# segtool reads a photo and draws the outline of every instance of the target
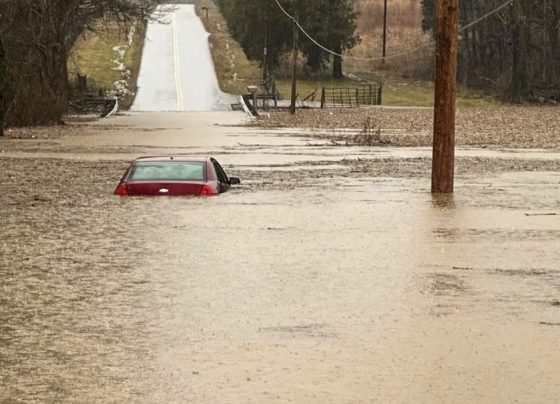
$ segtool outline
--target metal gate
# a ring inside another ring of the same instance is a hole
[[[348,108],[372,105],[381,105],[382,101],[382,85],[375,83],[362,85],[354,87],[335,87],[331,88],[323,87],[321,97],[321,108]]]

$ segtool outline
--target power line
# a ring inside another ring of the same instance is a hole
[[[333,55],[338,57],[347,58],[347,57],[343,55],[333,51],[327,48],[321,44],[310,35],[293,16],[288,13],[281,4],[279,0],[275,0],[277,5],[286,16],[292,20],[295,25],[299,28],[301,32],[305,35],[316,45],[320,48],[329,53]],[[372,59],[361,58],[357,58],[351,57],[355,60],[361,60],[365,61]]]
[[[517,0],[510,0],[508,1],[507,1],[503,4],[495,9],[464,26],[459,29],[459,32],[463,32],[482,21],[491,16],[497,13],[511,4]]]
[[[326,52],[333,55],[344,59],[348,59],[358,61],[378,61],[392,59],[411,54],[416,52],[424,48],[435,45],[435,41],[431,40],[414,48],[398,53],[383,57],[367,58],[362,58],[340,54],[322,45],[307,32],[296,19],[296,18],[289,14],[281,4],[279,0],[274,0],[280,9],[299,29],[307,38],[320,48]],[[517,0],[507,0],[505,3],[496,8],[459,29],[458,32],[463,32],[500,11]]]

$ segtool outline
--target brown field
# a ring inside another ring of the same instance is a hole
[[[421,27],[422,19],[421,0],[392,0],[388,2],[387,32],[387,55],[392,55],[410,50],[422,44],[428,43],[431,39],[429,35],[423,32]],[[359,0],[356,6],[359,13],[357,24],[357,32],[361,39],[360,43],[348,54],[362,58],[377,58],[382,56],[383,16],[384,0]],[[386,59],[385,67],[380,61],[372,62],[346,61],[346,69],[356,73],[376,71],[381,70],[380,74],[392,73],[400,76],[425,79],[430,78],[433,65],[433,49],[429,46],[416,52],[396,58]]]
[[[421,31],[422,12],[420,0],[392,0],[388,2],[388,20],[392,26],[399,29],[406,28],[412,30]],[[357,9],[360,14],[358,20],[358,31],[364,34],[371,34],[381,30],[383,23],[383,0],[361,0],[357,2]]]

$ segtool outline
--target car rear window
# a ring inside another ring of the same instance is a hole
[[[205,163],[199,162],[139,162],[134,165],[129,181],[204,181],[206,177],[205,167],[206,167]]]

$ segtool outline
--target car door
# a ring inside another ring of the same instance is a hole
[[[221,166],[216,160],[212,159],[212,163],[216,172],[216,173],[218,180],[219,186],[218,184],[219,192],[222,193],[227,191],[230,189],[230,185],[229,180],[225,172]]]

